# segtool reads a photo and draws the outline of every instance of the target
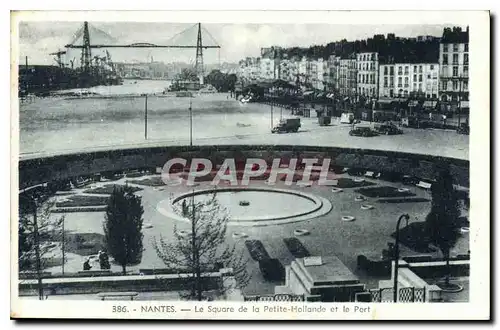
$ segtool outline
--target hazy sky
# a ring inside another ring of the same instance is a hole
[[[220,62],[236,62],[247,56],[259,56],[260,48],[275,45],[290,47],[295,46],[305,47],[316,44],[322,44],[343,39],[352,40],[369,38],[376,34],[394,33],[398,36],[405,37],[423,35],[441,36],[444,25],[376,25],[288,24],[202,24],[204,30],[202,36],[204,45],[214,45],[209,33],[220,46]],[[190,24],[116,22],[89,22],[91,44],[101,43],[128,44],[136,42],[146,42],[158,44],[196,45],[196,23]],[[75,34],[83,25],[82,23],[68,22],[22,22],[19,27],[20,43],[20,58],[23,64],[25,56],[29,56],[29,62],[33,64],[54,64],[53,56],[48,54],[62,48],[75,39]],[[174,62],[172,61],[194,62],[195,49],[123,49],[115,48],[109,50],[114,61],[132,62],[137,61],[143,62],[153,57],[155,61]],[[219,58],[218,50],[213,49],[204,50],[204,63],[217,63]],[[67,55],[67,62],[74,57],[79,64],[80,50],[73,49]],[[82,37],[76,40],[75,44],[82,44]],[[95,51],[100,55],[104,51]],[[178,34],[187,29],[185,33]]]

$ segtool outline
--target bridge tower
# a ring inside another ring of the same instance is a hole
[[[81,67],[82,71],[86,73],[90,73],[91,67],[91,63],[92,59],[91,52],[90,38],[88,26],[88,22],[86,21],[84,22],[83,35],[83,44],[81,56]]]
[[[198,23],[198,34],[197,38],[196,55],[195,71],[199,79],[200,85],[204,85],[204,74],[203,61],[203,57],[201,27],[201,23]]]

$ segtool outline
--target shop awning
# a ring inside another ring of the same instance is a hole
[[[410,100],[408,104],[409,107],[416,107],[418,105],[418,101],[416,100]]]

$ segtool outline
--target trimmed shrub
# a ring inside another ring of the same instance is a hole
[[[264,246],[260,240],[246,240],[245,242],[245,246],[246,246],[252,259],[256,261],[267,260],[265,259],[270,259],[270,257]]]
[[[296,258],[300,258],[309,257],[310,255],[309,251],[304,247],[300,240],[294,237],[289,237],[291,238],[287,238],[283,239],[284,242],[291,254]]]
[[[281,263],[278,259],[264,259],[259,261],[259,268],[264,278],[269,281],[285,281],[285,269]]]

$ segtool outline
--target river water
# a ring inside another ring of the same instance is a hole
[[[405,134],[400,136],[382,136],[371,138],[349,137],[348,132],[350,128],[333,119],[333,126],[320,127],[317,122],[317,118],[301,118],[302,126],[298,133],[271,135],[271,106],[253,103],[243,104],[230,98],[228,94],[197,94],[192,98],[160,95],[170,83],[165,81],[127,81],[121,86],[95,87],[89,90],[107,97],[103,98],[90,98],[72,99],[61,97],[41,98],[19,103],[19,123],[20,127],[19,144],[21,155],[48,154],[87,150],[93,150],[145,144],[175,145],[190,144],[190,102],[192,109],[192,129],[193,145],[222,144],[293,144],[350,147],[358,148],[381,149],[440,155],[468,159],[468,136],[441,130],[405,130]],[[273,107],[272,123],[276,124],[282,115],[285,118],[290,116],[289,111]],[[139,96],[144,93],[157,93],[147,97],[147,141],[145,137],[145,97]]]

